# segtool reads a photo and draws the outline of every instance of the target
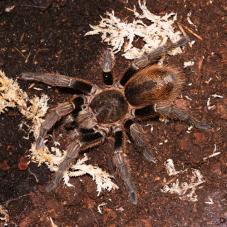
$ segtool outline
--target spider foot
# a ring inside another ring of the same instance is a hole
[[[138,201],[137,198],[137,194],[135,188],[132,184],[132,182],[128,182],[129,197],[132,204],[137,205]]]
[[[137,203],[137,195],[134,184],[132,183],[130,174],[123,158],[120,152],[115,152],[114,158],[114,162],[118,170],[122,180],[124,181],[125,185],[127,188],[129,193],[129,197],[131,202],[136,205]]]
[[[137,203],[137,195],[134,184],[133,183],[131,180],[131,176],[123,156],[123,152],[125,147],[125,137],[123,133],[120,129],[118,129],[115,131],[114,138],[115,136],[115,141],[114,148],[115,146],[115,151],[113,159],[114,163],[118,170],[119,174],[124,182],[124,183],[127,188],[129,192],[129,197],[131,202],[136,205]]]

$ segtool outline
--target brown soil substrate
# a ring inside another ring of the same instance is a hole
[[[178,105],[188,108],[200,119],[206,120],[213,126],[211,130],[201,131],[193,128],[191,133],[187,133],[187,124],[171,121],[166,124],[157,121],[153,122],[154,130],[151,135],[148,127],[144,127],[152,144],[158,151],[158,161],[156,165],[150,165],[129,143],[128,154],[132,175],[138,191],[138,206],[130,204],[127,192],[120,178],[116,175],[115,183],[119,186],[119,190],[103,193],[97,198],[96,186],[89,176],[70,180],[76,186],[72,188],[65,188],[62,184],[52,193],[47,193],[44,189],[51,176],[47,167],[43,165],[39,167],[34,162],[26,166],[26,158],[32,139],[28,140],[22,138],[27,135],[17,127],[23,118],[18,111],[13,109],[0,116],[0,202],[9,212],[10,220],[8,226],[51,226],[50,217],[57,226],[144,226],[227,226],[227,192],[226,119],[226,109],[227,101],[225,92],[227,88],[225,63],[226,57],[224,23],[224,1],[194,0],[189,1],[175,0],[170,1],[162,0],[149,0],[147,4],[149,9],[156,14],[160,15],[169,12],[177,12],[179,22],[189,27],[203,39],[198,39],[188,32],[189,36],[197,41],[192,47],[185,48],[184,53],[178,56],[168,57],[167,63],[182,68],[184,61],[195,60],[195,65],[184,70],[186,85],[183,91],[183,97],[188,96],[193,100],[182,99],[178,100]],[[136,1],[110,0],[91,1],[79,0],[40,0],[6,1],[2,0],[0,4],[0,68],[10,77],[16,79],[24,71],[34,71],[59,72],[63,74],[87,79],[98,85],[102,84],[101,70],[99,66],[100,56],[105,46],[101,41],[99,36],[83,36],[89,29],[89,24],[97,24],[106,11],[115,10],[117,16],[124,20],[132,20],[132,13],[125,7],[132,8]],[[164,178],[169,179],[163,164],[168,158],[172,158],[177,169],[194,168],[200,170],[206,180],[196,192],[198,196],[198,202],[181,201],[178,196],[161,192]],[[113,143],[111,139],[102,145],[89,151],[91,163],[95,164],[113,174],[110,158],[113,153]],[[45,93],[49,95],[53,106],[71,95],[69,91],[63,89],[49,88],[42,84],[37,84],[43,91],[29,89],[30,82],[19,81],[20,85],[30,95]],[[124,59],[118,53],[114,73],[118,80],[130,63]],[[208,110],[206,105],[207,99],[213,94],[225,95],[223,99],[211,99],[212,104],[217,107],[213,110]],[[221,154],[203,162],[203,158],[213,153],[215,143]],[[191,20],[198,26],[198,32],[188,23],[186,18],[187,12],[192,12]],[[103,202],[107,204],[101,208],[102,214],[97,212],[97,206]],[[6,12],[6,7],[15,6],[10,12]],[[209,197],[213,200],[210,204]]]

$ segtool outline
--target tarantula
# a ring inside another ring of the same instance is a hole
[[[53,190],[61,180],[65,171],[69,168],[73,161],[79,156],[80,152],[98,145],[103,142],[107,137],[112,136],[115,138],[113,161],[123,181],[129,192],[130,199],[133,204],[137,204],[137,199],[136,190],[131,178],[128,168],[125,162],[124,154],[126,141],[127,136],[142,153],[145,158],[149,161],[154,163],[158,160],[152,152],[152,148],[148,142],[145,134],[139,122],[159,116],[169,117],[168,118],[181,120],[193,125],[199,129],[207,129],[209,126],[200,122],[185,111],[174,106],[173,102],[181,91],[184,80],[180,72],[172,67],[160,66],[156,64],[159,58],[169,51],[177,47],[185,45],[189,42],[189,38],[185,36],[175,43],[171,43],[160,47],[148,54],[145,54],[141,57],[133,61],[131,65],[119,82],[113,82],[112,67],[113,69],[113,59],[110,52],[106,50],[102,64],[104,88],[101,88],[85,80],[52,73],[22,73],[22,80],[38,81],[53,86],[71,88],[81,92],[81,95],[74,95],[71,100],[59,104],[54,108],[50,110],[41,126],[39,136],[36,142],[36,146],[39,150],[44,144],[44,140],[48,132],[59,120],[65,117],[65,126],[69,127],[74,136],[73,140],[69,143],[66,150],[67,154],[64,160],[60,165],[52,180],[47,187],[47,191]]]

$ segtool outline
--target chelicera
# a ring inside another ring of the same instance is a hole
[[[66,157],[59,167],[52,180],[47,187],[47,191],[51,191],[58,185],[62,178],[64,173],[79,155],[81,151],[94,147],[104,142],[108,136],[112,136],[115,140],[113,161],[125,185],[129,192],[130,199],[133,204],[137,204],[137,197],[136,190],[129,171],[125,161],[124,153],[126,148],[126,140],[127,136],[142,153],[145,158],[151,162],[156,163],[157,159],[152,151],[152,147],[147,141],[147,137],[140,124],[143,120],[161,116],[177,120],[184,121],[193,126],[199,129],[207,129],[209,126],[200,122],[185,111],[174,106],[173,102],[181,91],[184,80],[180,72],[172,67],[160,66],[156,64],[158,59],[170,50],[188,43],[188,37],[183,37],[178,42],[165,45],[160,47],[149,54],[145,54],[141,57],[133,61],[130,67],[123,76],[119,82],[113,82],[112,70],[113,66],[113,59],[109,51],[105,52],[104,59],[102,64],[104,87],[102,88],[92,84],[88,81],[77,78],[61,75],[54,73],[23,73],[21,79],[42,82],[51,86],[66,87],[81,91],[82,95],[74,95],[71,100],[59,104],[54,108],[50,110],[41,126],[40,133],[36,143],[38,149],[44,145],[44,140],[47,134],[56,123],[63,118],[65,119],[64,123],[70,132],[72,139],[67,147],[67,153]],[[74,114],[77,110],[77,115]]]

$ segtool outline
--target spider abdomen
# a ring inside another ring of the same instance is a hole
[[[141,107],[153,104],[166,103],[170,102],[176,98],[179,94],[182,88],[183,80],[179,72],[174,69],[167,67],[161,67],[157,65],[153,65],[155,66],[148,67],[138,72],[129,80],[125,86],[125,95],[129,103],[134,106]]]
[[[112,89],[113,90],[106,90],[100,93],[96,96],[94,98],[91,102],[90,106],[93,111],[94,112],[98,122],[103,123],[112,123],[117,121],[124,117],[128,111],[128,104],[124,97],[122,93],[116,90]]]

